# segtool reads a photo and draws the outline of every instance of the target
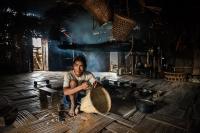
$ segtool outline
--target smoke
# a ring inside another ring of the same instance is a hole
[[[68,28],[71,33],[72,41],[73,43],[80,44],[97,44],[106,42],[110,40],[111,37],[112,39],[112,30],[111,32],[112,27],[112,23],[108,23],[101,26],[99,26],[97,22],[88,14],[80,16],[79,16],[74,20],[70,24],[68,21]]]
[[[72,65],[73,58],[78,55],[82,53],[81,51],[77,51],[68,49],[61,49],[57,46],[61,43],[60,42],[55,40],[51,40],[47,43],[49,44],[48,47],[49,49],[48,50],[49,56],[48,54],[49,60],[48,58],[49,64],[49,70],[63,70],[70,69]]]
[[[89,14],[84,14],[86,15],[76,16],[78,17],[72,20],[66,20],[64,25],[65,25],[61,31],[62,32],[66,32],[68,36],[64,36],[66,37],[74,43],[77,44],[83,44],[81,45],[88,44],[97,44],[107,42],[111,40],[112,40],[112,23],[110,22],[104,24],[100,26],[98,24]],[[59,49],[58,47],[54,47],[55,45],[52,46],[52,51],[57,53],[62,54],[63,57],[69,57],[76,56],[80,54],[81,54],[85,55],[87,62],[87,70],[95,72],[106,71],[108,66],[108,59],[107,55],[103,52],[102,51],[96,52],[90,52],[76,51],[72,52],[72,50],[67,50]],[[64,39],[67,39],[65,38],[64,37],[62,41],[69,41]],[[71,37],[71,39],[68,38]]]
[[[99,72],[106,71],[107,67],[106,69],[107,66],[105,61],[107,61],[106,58],[107,58],[105,52],[88,52],[83,54],[85,55],[87,62],[87,70],[94,72]]]
[[[67,67],[71,67],[72,63],[72,60],[71,61],[68,59],[72,59],[77,56],[80,55],[84,55],[87,61],[87,70],[89,71],[96,72],[100,72],[107,71],[108,69],[109,64],[109,60],[110,54],[106,52],[101,51],[89,52],[85,52],[78,50],[64,49],[60,49],[58,46],[60,42],[52,40],[48,42],[49,44],[49,64],[50,70],[58,70],[63,69],[63,70],[67,68]]]

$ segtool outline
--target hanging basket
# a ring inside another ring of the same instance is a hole
[[[125,41],[130,32],[133,28],[135,26],[136,22],[128,18],[123,17],[116,14],[114,16],[113,27],[112,31],[114,39],[118,41]]]
[[[100,24],[103,24],[108,21],[111,20],[112,16],[111,10],[109,8],[106,0],[82,0],[83,7],[91,13],[97,20]]]

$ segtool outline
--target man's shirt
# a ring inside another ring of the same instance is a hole
[[[87,71],[83,72],[83,74],[79,77],[78,77],[75,75],[73,70],[69,71],[64,74],[64,80],[63,87],[69,87],[69,84],[70,80],[74,80],[77,81],[78,85],[80,85],[82,83],[87,81],[88,82],[92,85],[93,85],[96,80],[93,74],[92,73]]]

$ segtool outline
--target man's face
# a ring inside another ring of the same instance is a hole
[[[84,66],[82,62],[80,61],[75,61],[74,65],[73,63],[73,68],[75,75],[79,77],[80,76],[83,74],[84,70]]]

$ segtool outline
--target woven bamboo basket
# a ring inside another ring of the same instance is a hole
[[[186,81],[186,74],[184,73],[174,73],[168,72],[164,72],[164,76],[167,81]]]
[[[106,89],[100,86],[96,88],[94,88],[90,91],[88,93],[83,99],[82,97],[80,110],[87,113],[96,113],[103,114],[109,112],[111,108],[111,99],[109,94],[106,90]]]
[[[108,6],[107,2],[105,1],[107,0],[82,0],[83,6],[83,7],[91,13],[97,20],[100,24],[103,24],[108,21],[111,20],[112,16],[112,13]]]
[[[130,32],[133,28],[135,26],[136,22],[128,18],[123,17],[116,14],[114,15],[113,28],[112,30],[113,36],[117,41],[125,41],[127,38]]]

